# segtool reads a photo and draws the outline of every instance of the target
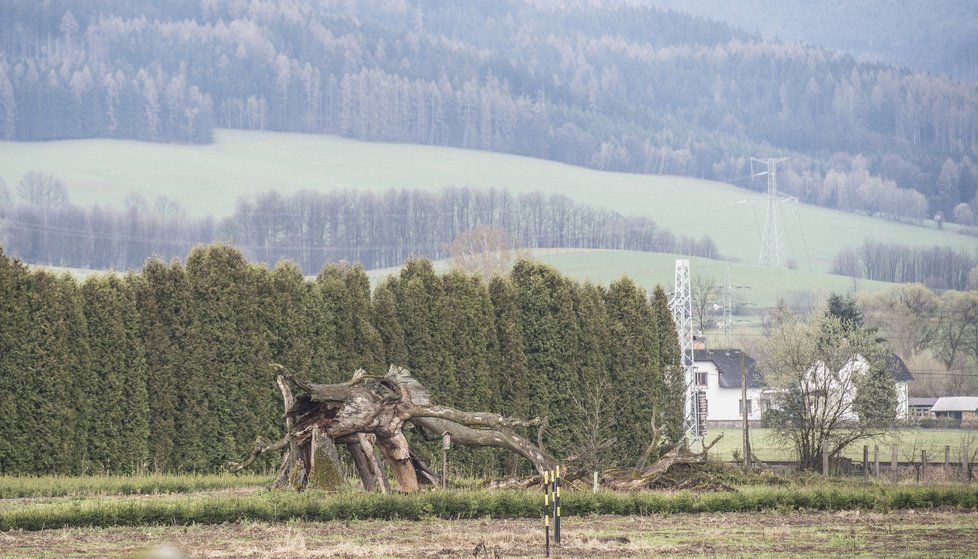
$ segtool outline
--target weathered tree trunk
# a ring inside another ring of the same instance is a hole
[[[329,437],[329,448],[334,443],[345,443],[351,453],[364,488],[370,490],[387,483],[374,451],[375,444],[391,469],[401,491],[415,492],[421,484],[437,484],[440,480],[411,450],[403,433],[404,424],[410,423],[430,436],[451,435],[454,442],[471,446],[491,446],[510,450],[528,459],[540,474],[557,466],[557,460],[515,432],[514,428],[541,425],[540,419],[521,420],[490,413],[472,413],[432,404],[430,394],[406,369],[392,365],[386,376],[380,378],[370,377],[361,369],[355,372],[351,380],[341,384],[314,384],[296,379],[276,365],[281,373],[278,382],[283,395],[287,435],[271,445],[259,439],[251,455],[243,462],[232,467],[233,472],[249,467],[262,453],[288,448],[276,486],[289,485],[298,489],[306,488],[314,463],[313,432]]]

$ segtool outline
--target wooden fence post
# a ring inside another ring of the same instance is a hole
[[[823,476],[829,476],[829,462],[828,447],[827,440],[823,439],[822,444],[822,462]]]
[[[879,445],[874,445],[874,461],[875,476],[878,480],[880,476],[880,458]]]
[[[868,445],[863,445],[863,474],[864,480],[869,480],[869,449]]]
[[[962,460],[963,474],[966,480],[969,484],[971,481],[971,466],[970,461],[971,457],[970,450],[970,444],[966,442],[962,444]]]
[[[944,476],[946,481],[949,474],[950,466],[950,445],[945,445]]]
[[[898,450],[896,444],[891,444],[891,477],[894,481],[898,478],[897,474],[898,470]]]
[[[927,451],[921,448],[921,460],[920,475],[918,481],[922,480],[926,481],[927,456]]]

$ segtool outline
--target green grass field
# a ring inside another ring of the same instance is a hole
[[[731,284],[734,288],[734,305],[740,312],[732,317],[733,325],[731,337],[758,334],[762,313],[775,309],[779,300],[804,308],[823,303],[831,293],[848,293],[856,290],[873,292],[893,286],[884,282],[861,280],[818,272],[767,268],[754,264],[730,263],[702,258],[689,258],[691,273],[715,280],[718,285],[724,283],[729,270]],[[576,279],[606,285],[623,276],[628,276],[649,292],[658,284],[663,285],[668,292],[672,290],[676,258],[688,258],[671,254],[605,250],[564,250],[535,250],[530,252],[531,257],[551,265]],[[386,268],[367,272],[375,284],[384,277],[398,274],[399,268]],[[722,330],[712,330],[704,333],[717,343],[736,343],[736,339],[732,340],[717,339]],[[451,264],[446,260],[433,262],[436,271],[447,271]],[[716,318],[722,317],[722,312],[716,311]]]
[[[597,205],[629,215],[650,217],[677,234],[712,237],[723,254],[746,263],[756,262],[759,251],[758,222],[764,222],[764,195],[725,184],[688,178],[603,172],[548,161],[496,153],[426,146],[361,142],[336,137],[282,133],[218,130],[212,145],[194,146],[111,140],[85,140],[29,143],[0,142],[0,176],[14,189],[21,176],[33,168],[56,175],[67,184],[71,201],[80,204],[98,203],[119,206],[129,192],[139,192],[150,199],[163,194],[182,202],[194,213],[230,214],[238,196],[274,189],[287,193],[301,190],[417,188],[438,189],[449,185],[505,188],[518,193],[538,190],[562,193],[581,203]],[[787,204],[783,209],[788,255],[797,261],[801,270],[827,271],[840,248],[860,245],[865,237],[911,245],[948,245],[971,251],[978,248],[978,239],[929,227],[916,227],[812,206]]]
[[[891,445],[896,444],[898,448],[898,460],[902,462],[920,459],[920,450],[927,450],[928,462],[943,462],[945,446],[950,446],[951,462],[958,462],[962,443],[970,443],[971,452],[978,450],[978,432],[954,429],[907,429],[894,431],[884,436],[856,443],[845,450],[843,455],[861,463],[863,455],[863,445],[869,445],[870,461],[874,455],[874,446],[880,446],[880,461],[889,462],[891,457]],[[781,446],[770,436],[770,429],[751,429],[751,443],[754,454],[761,460],[783,461],[797,459],[792,449]],[[730,460],[735,451],[742,454],[743,442],[741,429],[720,428],[710,430],[707,439],[709,441],[722,432],[724,436],[711,451],[722,460]]]

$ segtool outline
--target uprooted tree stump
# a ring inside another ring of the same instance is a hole
[[[708,459],[708,452],[722,437],[722,433],[709,444],[704,444],[701,452],[693,452],[685,440],[661,456],[657,461],[647,468],[635,469],[621,469],[609,470],[604,473],[605,484],[609,489],[623,491],[646,489],[700,489],[730,491],[730,487],[716,479],[699,475],[699,467],[705,465]]]
[[[405,368],[392,365],[384,377],[370,377],[360,368],[349,381],[341,384],[316,384],[296,379],[280,365],[273,365],[280,373],[277,379],[285,408],[286,436],[270,444],[259,437],[250,456],[242,462],[230,467],[235,472],[248,468],[262,454],[286,450],[275,487],[335,489],[341,482],[336,445],[345,445],[350,452],[364,489],[388,491],[385,465],[390,467],[400,491],[414,492],[423,484],[438,484],[440,480],[410,448],[403,431],[405,426],[412,425],[426,436],[437,437],[449,433],[453,442],[469,446],[487,446],[507,449],[528,459],[539,474],[557,467],[557,461],[542,449],[515,432],[514,428],[539,426],[544,422],[540,419],[522,420],[491,413],[469,412],[432,404],[430,394]],[[383,460],[378,458],[374,448],[380,450]]]

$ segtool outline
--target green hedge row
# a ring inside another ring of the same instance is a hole
[[[254,475],[218,475],[169,475],[101,476],[42,476],[38,477],[0,476],[0,499],[48,497],[112,495],[141,495],[167,493],[188,493],[205,490],[228,489],[269,485],[272,479],[268,476]]]
[[[148,500],[83,500],[22,506],[0,511],[0,530],[39,530],[48,528],[130,526],[166,524],[213,524],[244,521],[321,521],[370,519],[403,520],[474,518],[523,518],[543,515],[543,498],[538,492],[512,491],[465,491],[449,490],[406,495],[386,495],[351,492],[339,494],[270,492],[249,496],[166,497]],[[567,517],[594,514],[633,515],[716,512],[750,512],[766,510],[882,510],[945,507],[978,510],[978,486],[896,487],[867,486],[855,488],[752,488],[739,493],[720,493],[697,495],[685,492],[671,494],[637,493],[632,494],[568,492],[562,497],[562,514]]]

